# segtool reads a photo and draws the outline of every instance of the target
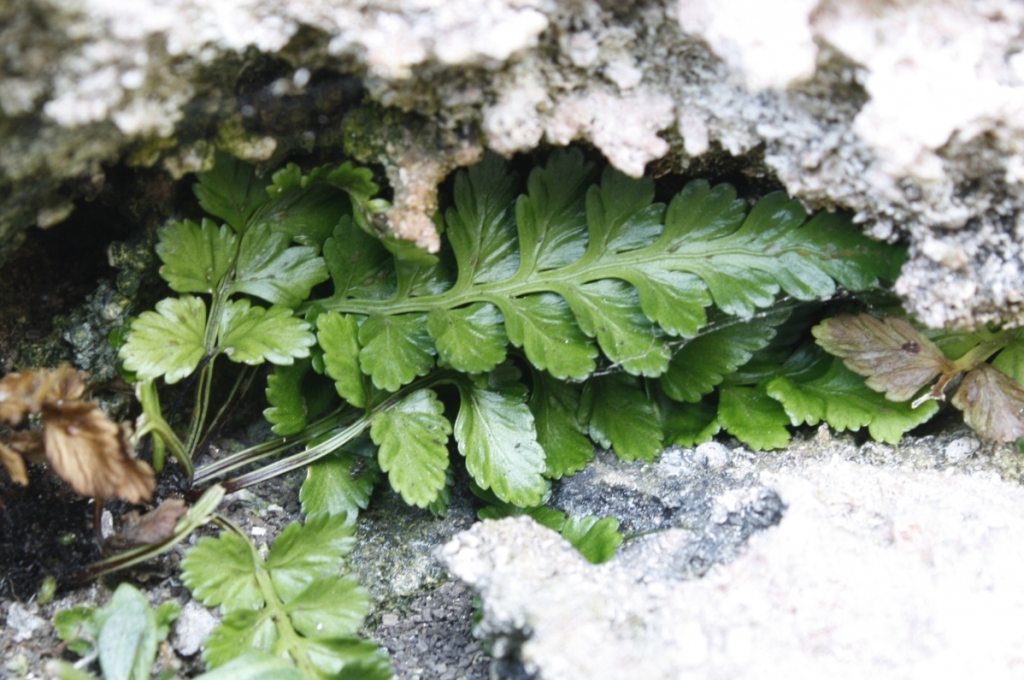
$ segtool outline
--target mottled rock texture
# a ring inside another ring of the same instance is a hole
[[[658,171],[692,168],[694,159],[745,155],[751,172],[773,177],[813,208],[848,208],[874,236],[909,239],[912,257],[896,287],[912,311],[929,325],[968,325],[991,320],[1024,323],[1024,283],[1020,254],[1024,235],[1024,5],[1014,0],[894,0],[796,0],[779,4],[747,0],[641,0],[633,3],[578,0],[142,0],[138,2],[25,0],[0,6],[0,254],[29,224],[54,225],[73,211],[74,201],[102,192],[112,164],[159,166],[175,177],[209,165],[215,146],[268,166],[292,152],[353,146],[340,119],[365,91],[378,105],[412,114],[436,127],[437,159],[386,147],[375,158],[411,188],[395,229],[430,243],[429,229],[416,209],[433,205],[429,189],[441,170],[476,158],[480,144],[506,154],[583,139],[627,173],[638,175],[654,160]]]

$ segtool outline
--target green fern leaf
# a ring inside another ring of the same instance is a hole
[[[348,555],[355,544],[354,533],[354,523],[345,515],[336,515],[321,513],[307,518],[305,525],[292,523],[283,530],[274,543],[266,559],[266,568],[269,572],[275,589],[282,602],[289,603],[318,578],[336,574],[343,562],[342,558]]]
[[[578,472],[594,457],[594,446],[587,437],[587,429],[579,418],[581,396],[579,387],[556,379],[546,372],[533,371],[533,387],[528,405],[534,417],[538,442],[546,453],[546,476],[555,479]]]
[[[287,235],[291,240],[304,246],[312,246],[318,254],[326,241],[333,235],[335,227],[343,216],[352,216],[352,206],[347,194],[324,181],[330,172],[326,166],[315,169],[305,176],[294,162],[273,173],[271,184],[265,188],[270,200],[258,209],[250,220],[251,228],[265,224],[270,225],[273,231]]]
[[[359,365],[359,355],[360,349],[358,337],[359,331],[357,318],[351,315],[342,315],[335,312],[326,312],[317,316],[318,342],[324,353],[324,365],[327,375],[334,380],[337,394],[356,407],[365,407],[367,398],[366,387]]]
[[[359,512],[367,508],[373,490],[380,477],[380,470],[377,464],[377,448],[368,435],[363,435],[309,466],[300,492],[303,514],[310,515],[324,512],[332,514],[344,513],[353,518],[357,517]]]
[[[710,441],[721,429],[721,424],[718,419],[718,407],[706,400],[694,403],[682,403],[671,400],[665,400],[662,406],[664,438],[664,444],[691,447]]]
[[[341,218],[330,239],[324,244],[323,253],[335,290],[334,297],[340,300],[350,297],[365,299],[383,299],[393,297],[396,291],[395,268],[390,253],[381,245],[380,241],[361,230],[349,216]]]
[[[767,383],[767,393],[782,404],[792,424],[797,425],[805,423],[812,426],[824,420],[837,431],[856,430],[866,426],[874,439],[894,444],[909,430],[929,420],[939,410],[936,401],[927,401],[914,409],[909,402],[890,402],[882,394],[867,387],[864,378],[847,369],[839,359],[833,359],[826,374],[807,380],[780,376]]]
[[[235,269],[235,276],[227,294],[245,293],[259,297],[273,304],[294,308],[307,298],[315,285],[327,280],[329,276],[324,260],[316,255],[316,249],[308,246],[289,246],[290,239],[287,234],[275,232],[268,223],[250,228],[241,239]]]
[[[198,183],[192,186],[203,210],[224,220],[238,233],[243,233],[252,214],[269,199],[265,191],[270,179],[258,177],[251,166],[226,153],[218,152],[212,170],[197,174]]]
[[[422,389],[412,393],[393,406],[381,412],[374,418],[371,429],[371,438],[379,446],[378,459],[381,470],[388,474],[389,482],[408,504],[424,507],[435,501],[446,480],[446,471],[449,465],[447,442],[452,431],[451,424],[443,415],[444,407],[432,390]]]
[[[434,365],[434,355],[436,350],[427,330],[425,314],[408,314],[392,316],[374,315],[365,320],[360,327],[358,338],[361,347],[359,360],[362,371],[370,376],[377,387],[392,392],[412,381],[415,377],[426,375]]]
[[[273,425],[272,430],[277,435],[285,436],[298,433],[306,427],[309,418],[317,415],[329,404],[333,391],[331,384],[312,371],[311,359],[297,361],[292,365],[277,365],[268,379],[266,394],[270,407],[264,410],[264,417]]]
[[[526,403],[526,388],[512,377],[508,370],[499,369],[491,374],[486,385],[462,376],[456,380],[461,396],[461,403],[454,430],[460,453],[465,457],[467,469],[476,483],[483,489],[491,489],[501,500],[520,506],[539,505],[547,488],[543,475],[546,468],[544,451],[537,441],[533,417]]]
[[[508,341],[500,311],[491,303],[475,303],[466,307],[453,310],[433,310],[427,315],[426,324],[428,332],[435,342],[438,354],[442,362],[460,371],[468,373],[487,373],[505,360]]]
[[[590,436],[602,446],[613,450],[618,457],[625,461],[640,460],[653,461],[662,449],[662,433],[659,410],[656,403],[645,392],[641,382],[635,377],[620,372],[587,380],[581,403],[581,411],[589,425]]]
[[[246,299],[226,302],[222,315],[218,340],[219,350],[235,362],[251,364],[260,364],[266,361],[276,364],[292,364],[295,359],[309,357],[309,349],[316,341],[306,321],[293,317],[290,309],[274,306],[268,309],[253,305]]]
[[[154,311],[142,312],[131,324],[131,332],[119,353],[126,369],[134,372],[139,380],[150,380],[163,376],[168,384],[172,384],[191,374],[198,366],[205,354],[204,341],[207,313],[206,306],[202,299],[194,296],[184,296],[180,298],[167,298],[157,303]]]
[[[156,252],[164,264],[160,269],[160,274],[168,283],[172,290],[181,293],[194,292],[211,294],[220,288],[221,283],[232,270],[237,254],[239,237],[225,226],[218,227],[210,220],[204,218],[200,226],[189,220],[174,222],[160,230]]]
[[[718,421],[726,431],[755,450],[782,448],[788,445],[791,435],[787,428],[789,420],[783,407],[760,388],[734,385],[729,385],[722,388],[719,393]]]
[[[223,607],[224,611],[253,610],[263,607],[265,600],[258,584],[251,546],[244,538],[232,532],[225,532],[219,538],[207,537],[200,538],[194,547],[188,550],[182,563],[182,581],[192,591],[193,595],[209,607]]]

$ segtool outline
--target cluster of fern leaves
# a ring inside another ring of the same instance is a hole
[[[225,159],[195,189],[206,211],[225,222],[174,222],[160,232],[161,275],[180,296],[167,298],[135,320],[121,355],[142,386],[179,380],[199,370],[196,424],[204,422],[213,368],[219,357],[246,364],[275,363],[267,388],[267,417],[286,440],[195,471],[202,484],[299,442],[307,448],[227,483],[241,485],[330,456],[310,471],[304,497],[347,512],[363,506],[380,471],[408,503],[444,512],[452,479],[448,440],[451,436],[474,484],[503,503],[526,508],[542,505],[551,479],[574,473],[591,460],[594,440],[627,460],[652,460],[667,443],[696,443],[723,429],[756,449],[784,446],[790,425],[819,418],[851,428],[869,425],[874,436],[891,440],[926,416],[925,410],[888,404],[839,363],[803,341],[814,318],[808,307],[842,289],[865,291],[895,277],[903,256],[901,249],[867,240],[840,214],[807,215],[799,203],[775,192],[751,206],[729,186],[692,181],[666,205],[655,201],[655,183],[591,165],[577,150],[562,150],[531,172],[524,185],[495,155],[457,175],[450,207],[437,222],[448,244],[436,257],[378,233],[376,215],[386,208],[368,171],[347,165],[302,174],[294,164],[262,180],[243,164]],[[190,460],[201,438],[195,427],[182,447],[168,442]],[[802,396],[827,402],[796,417],[792,404]],[[150,398],[153,422],[163,418]],[[857,417],[862,401],[870,412]]]

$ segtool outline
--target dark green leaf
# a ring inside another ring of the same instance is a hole
[[[518,269],[518,250],[516,246],[516,231],[513,203],[516,181],[514,174],[509,172],[506,162],[494,153],[487,153],[483,160],[456,176],[454,192],[454,207],[449,209],[446,214],[449,236],[459,269],[459,286],[507,280]]]
[[[250,229],[263,224],[271,225],[274,231],[288,235],[293,242],[313,247],[318,253],[331,235],[342,216],[351,216],[352,206],[346,193],[326,183],[309,180],[310,176],[304,177],[296,164],[290,164],[272,175],[272,184],[266,188],[271,199],[256,212],[251,221]],[[324,174],[321,168],[310,174],[315,178]]]
[[[526,277],[534,272],[564,267],[579,260],[587,249],[587,229],[585,203],[586,191],[595,178],[594,165],[585,162],[579,148],[553,150],[546,166],[534,168],[529,175],[527,194],[520,197],[516,204],[516,220],[521,251],[519,277]]]
[[[310,360],[301,360],[290,366],[275,366],[274,372],[267,379],[266,397],[271,406],[263,411],[264,416],[273,426],[271,431],[280,436],[292,435],[301,431],[306,427],[309,414],[303,394],[303,379],[310,370]]]
[[[735,386],[729,386],[721,388],[718,420],[725,430],[755,450],[760,450],[786,447],[791,436],[787,428],[789,421],[786,412],[780,404],[757,387]]]
[[[366,387],[359,362],[360,347],[358,338],[359,330],[357,318],[353,315],[342,315],[335,312],[324,312],[317,317],[318,341],[324,353],[324,365],[327,375],[334,380],[337,393],[352,405],[360,408],[366,405]]]
[[[240,243],[234,280],[228,294],[246,293],[292,309],[308,298],[313,286],[329,279],[329,274],[323,258],[317,256],[315,248],[307,246],[289,246],[290,236],[273,231],[269,224],[255,226],[244,234]]]
[[[174,222],[160,230],[156,252],[164,264],[160,269],[160,274],[168,283],[172,290],[180,293],[194,292],[211,294],[218,290],[225,277],[233,268],[237,254],[239,237],[225,226],[217,227],[211,220],[203,219],[201,226],[189,220]]]
[[[659,407],[646,393],[637,378],[621,373],[615,373],[588,380],[584,388],[580,411],[589,425],[590,436],[602,446],[613,450],[618,457],[625,461],[642,460],[653,461],[663,448]]]
[[[350,217],[343,217],[335,229],[332,238],[328,239],[323,248],[323,255],[335,288],[334,298],[385,299],[395,294],[395,268],[390,255],[378,240],[361,230]]]
[[[276,591],[283,602],[288,603],[304,590],[318,577],[335,574],[343,564],[342,558],[348,554],[354,545],[354,525],[345,514],[334,515],[323,513],[308,517],[304,526],[294,522],[285,528],[274,543],[267,558],[266,567],[269,571]]]
[[[226,153],[217,152],[214,167],[209,171],[196,174],[199,182],[192,186],[203,210],[224,220],[239,233],[244,232],[249,218],[258,208],[269,200],[265,190],[270,178],[258,178],[251,166]]]
[[[316,340],[305,321],[293,316],[291,310],[276,305],[267,309],[253,305],[246,299],[226,302],[222,316],[218,341],[220,352],[236,362],[256,365],[268,361],[275,364],[292,364],[295,359],[308,357],[312,346]]]
[[[596,260],[603,258],[606,254],[639,249],[651,245],[661,232],[665,210],[663,203],[652,204],[654,196],[654,181],[648,178],[635,179],[627,176],[608,165],[603,172],[600,186],[591,186],[586,197],[586,210],[589,229],[589,240],[586,258]]]
[[[142,312],[132,323],[132,331],[119,353],[126,369],[135,373],[139,380],[151,380],[161,376],[170,384],[178,381],[195,371],[206,352],[204,345],[207,309],[202,299],[192,296],[183,296],[179,298],[167,298],[158,302],[155,311]]]
[[[462,399],[454,430],[459,449],[466,459],[467,470],[481,488],[491,489],[501,500],[521,506],[540,505],[546,487],[543,475],[545,469],[545,454],[536,439],[533,416],[525,402],[526,388],[496,372],[488,385],[482,386],[466,378],[457,381]]]
[[[666,400],[663,405],[664,435],[665,444],[690,447],[709,441],[721,430],[721,425],[718,420],[718,411],[715,405],[707,401],[701,401],[694,403],[682,403],[670,400]]]
[[[396,316],[373,315],[360,326],[358,340],[362,347],[359,358],[362,371],[370,375],[374,383],[378,388],[393,392],[416,377],[426,375],[434,365],[435,348],[426,327],[425,314],[408,314]]]
[[[545,451],[547,468],[545,476],[556,479],[566,475],[571,475],[582,469],[594,457],[594,446],[587,437],[587,428],[579,421],[580,387],[556,379],[546,372],[533,371],[533,388],[528,405],[534,416],[538,442]]]
[[[688,342],[673,355],[667,371],[660,378],[660,384],[666,394],[677,401],[698,402],[727,376],[749,361],[755,352],[767,346],[776,334],[775,328],[787,320],[789,313],[784,311],[772,312],[745,322],[736,319],[720,318],[721,326]]]
[[[505,360],[508,337],[505,332],[502,313],[491,303],[476,303],[465,307],[453,310],[434,310],[427,315],[427,328],[435,342],[438,353],[443,362],[460,371],[468,373],[481,373],[490,371]]]
[[[387,473],[390,484],[408,504],[426,507],[435,500],[446,481],[446,471],[449,464],[447,446],[448,438],[452,431],[451,425],[443,413],[445,408],[432,390],[422,389],[412,393],[390,408],[380,412],[374,417],[370,436],[379,447],[378,458],[381,470]]]

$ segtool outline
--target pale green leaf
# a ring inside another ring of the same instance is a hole
[[[411,505],[426,507],[435,500],[446,481],[446,471],[449,464],[447,446],[448,438],[452,431],[451,425],[443,413],[445,408],[432,390],[421,389],[407,396],[390,408],[380,412],[374,417],[370,436],[379,447],[378,458],[381,470],[388,474],[390,485]]]
[[[308,357],[310,353],[309,349],[316,341],[306,321],[293,316],[291,310],[284,307],[274,306],[268,309],[253,305],[246,299],[227,301],[224,307],[218,339],[219,351],[235,362],[250,364],[260,364],[266,361],[276,364],[291,364],[296,359]]]
[[[559,286],[556,290],[565,298],[575,316],[580,328],[586,335],[596,338],[601,348],[610,359],[633,375],[657,376],[664,372],[668,366],[670,353],[662,333],[641,311],[636,289],[621,281],[613,279],[605,279],[586,284]]]
[[[501,500],[521,506],[539,505],[547,488],[543,475],[546,469],[544,452],[537,441],[533,416],[525,402],[526,388],[517,382],[495,377],[490,384],[482,386],[468,379],[458,379],[461,403],[454,430],[460,453],[465,456],[467,469],[480,488],[491,489]]]
[[[294,665],[290,660],[258,650],[244,649],[244,653],[227,663],[197,677],[197,680],[309,680]]]
[[[373,489],[380,477],[380,470],[376,461],[377,448],[367,434],[365,434],[332,453],[308,466],[305,479],[300,490],[300,497],[303,513],[307,516],[322,512],[334,514],[345,513],[354,519],[359,512],[368,506]]]
[[[792,424],[815,425],[823,420],[837,431],[856,430],[866,426],[874,439],[896,444],[904,433],[930,419],[939,409],[935,401],[927,401],[914,409],[909,402],[893,402],[866,386],[864,379],[846,368],[838,358],[833,360],[827,372],[810,380],[780,376],[767,383],[767,393],[782,404]]]
[[[203,299],[192,296],[183,296],[179,298],[167,298],[158,302],[154,311],[142,312],[131,324],[131,333],[119,353],[126,369],[134,372],[140,381],[151,380],[163,375],[168,383],[174,383],[191,374],[196,369],[206,353],[204,346],[207,310]]]
[[[195,597],[210,607],[220,606],[226,611],[259,609],[265,601],[256,578],[257,565],[250,545],[244,538],[233,532],[224,532],[217,538],[201,537],[195,546],[186,551],[182,564],[182,581],[192,592]]]
[[[308,246],[289,246],[290,239],[287,234],[275,232],[268,223],[252,227],[243,235],[239,247],[234,280],[229,289],[229,294],[246,293],[275,304],[293,308],[308,298],[313,287],[329,278],[329,274],[323,258],[317,256],[315,248]]]
[[[316,320],[318,331],[317,338],[324,353],[324,367],[327,375],[334,380],[337,393],[344,399],[353,405],[360,408],[366,405],[366,387],[359,362],[360,347],[358,338],[359,330],[357,318],[353,315],[342,315],[336,312],[326,312],[319,315]]]
[[[137,589],[128,584],[122,584],[115,592],[109,604],[97,613],[102,621],[96,647],[105,680],[148,680],[157,649],[157,636],[155,616],[146,599]]]
[[[226,153],[218,152],[215,159],[215,165],[211,170],[197,174],[198,182],[192,186],[203,210],[224,220],[233,227],[236,232],[241,233],[245,231],[248,220],[256,210],[268,200],[265,189],[269,182],[269,177],[257,177],[251,166]]]
[[[490,371],[505,360],[508,337],[505,332],[502,313],[491,303],[476,303],[467,307],[451,310],[434,310],[427,315],[427,328],[435,343],[440,359],[457,370],[468,373],[481,373]]]
[[[369,642],[346,638],[328,640],[301,638],[297,641],[302,653],[309,658],[321,678],[333,680],[391,680],[392,674],[388,657],[376,645]]]
[[[551,292],[542,294],[494,301],[502,310],[509,339],[516,347],[522,347],[531,363],[538,368],[547,371],[557,378],[567,378],[582,379],[594,370],[598,350],[581,330],[564,298]]]
[[[569,516],[566,521],[561,531],[562,536],[570,543],[591,563],[598,564],[608,561],[614,556],[616,550],[623,540],[622,534],[618,531],[619,521],[612,517],[599,518],[594,516]]]
[[[1008,345],[991,362],[992,366],[1004,373],[1018,382],[1024,382],[1024,332],[1017,330],[1012,332]]]
[[[305,525],[294,523],[287,526],[275,541],[267,558],[266,567],[269,571],[276,591],[282,602],[290,602],[319,577],[335,574],[344,563],[343,559],[351,550],[355,543],[354,535],[354,523],[344,514],[334,515],[322,513],[307,518]]]
[[[546,372],[533,371],[533,387],[529,402],[530,409],[534,416],[538,442],[546,453],[546,477],[557,479],[565,475],[571,475],[582,469],[594,457],[594,446],[587,437],[587,428],[579,419],[580,387],[556,379]]]
[[[640,460],[653,461],[663,448],[660,414],[657,404],[649,397],[636,377],[621,373],[615,373],[588,380],[584,388],[580,411],[588,423],[590,436],[602,446],[613,450],[618,457],[625,461]]]
[[[724,430],[755,450],[782,448],[788,445],[791,436],[787,428],[789,418],[781,405],[758,388],[731,385],[722,388],[719,393],[720,398],[718,420]]]
[[[208,669],[214,669],[222,666],[249,650],[271,651],[279,637],[278,629],[268,608],[257,610],[240,609],[229,612],[204,642],[202,657]]]
[[[425,314],[408,314],[393,316],[374,315],[365,320],[359,330],[358,340],[362,348],[359,355],[359,360],[362,371],[370,375],[374,383],[378,388],[393,392],[416,377],[426,375],[434,365],[435,348],[426,327]]]
[[[212,294],[219,289],[222,282],[234,266],[239,240],[238,236],[226,226],[217,227],[212,221],[203,218],[201,226],[189,220],[182,222],[173,222],[160,230],[156,251],[163,263],[159,273],[168,283],[172,290],[180,293],[193,292]]]
[[[352,576],[329,576],[318,578],[311,583],[309,587],[285,605],[293,626],[298,632],[307,637],[321,639],[352,636],[358,632],[369,606],[369,597]]]

